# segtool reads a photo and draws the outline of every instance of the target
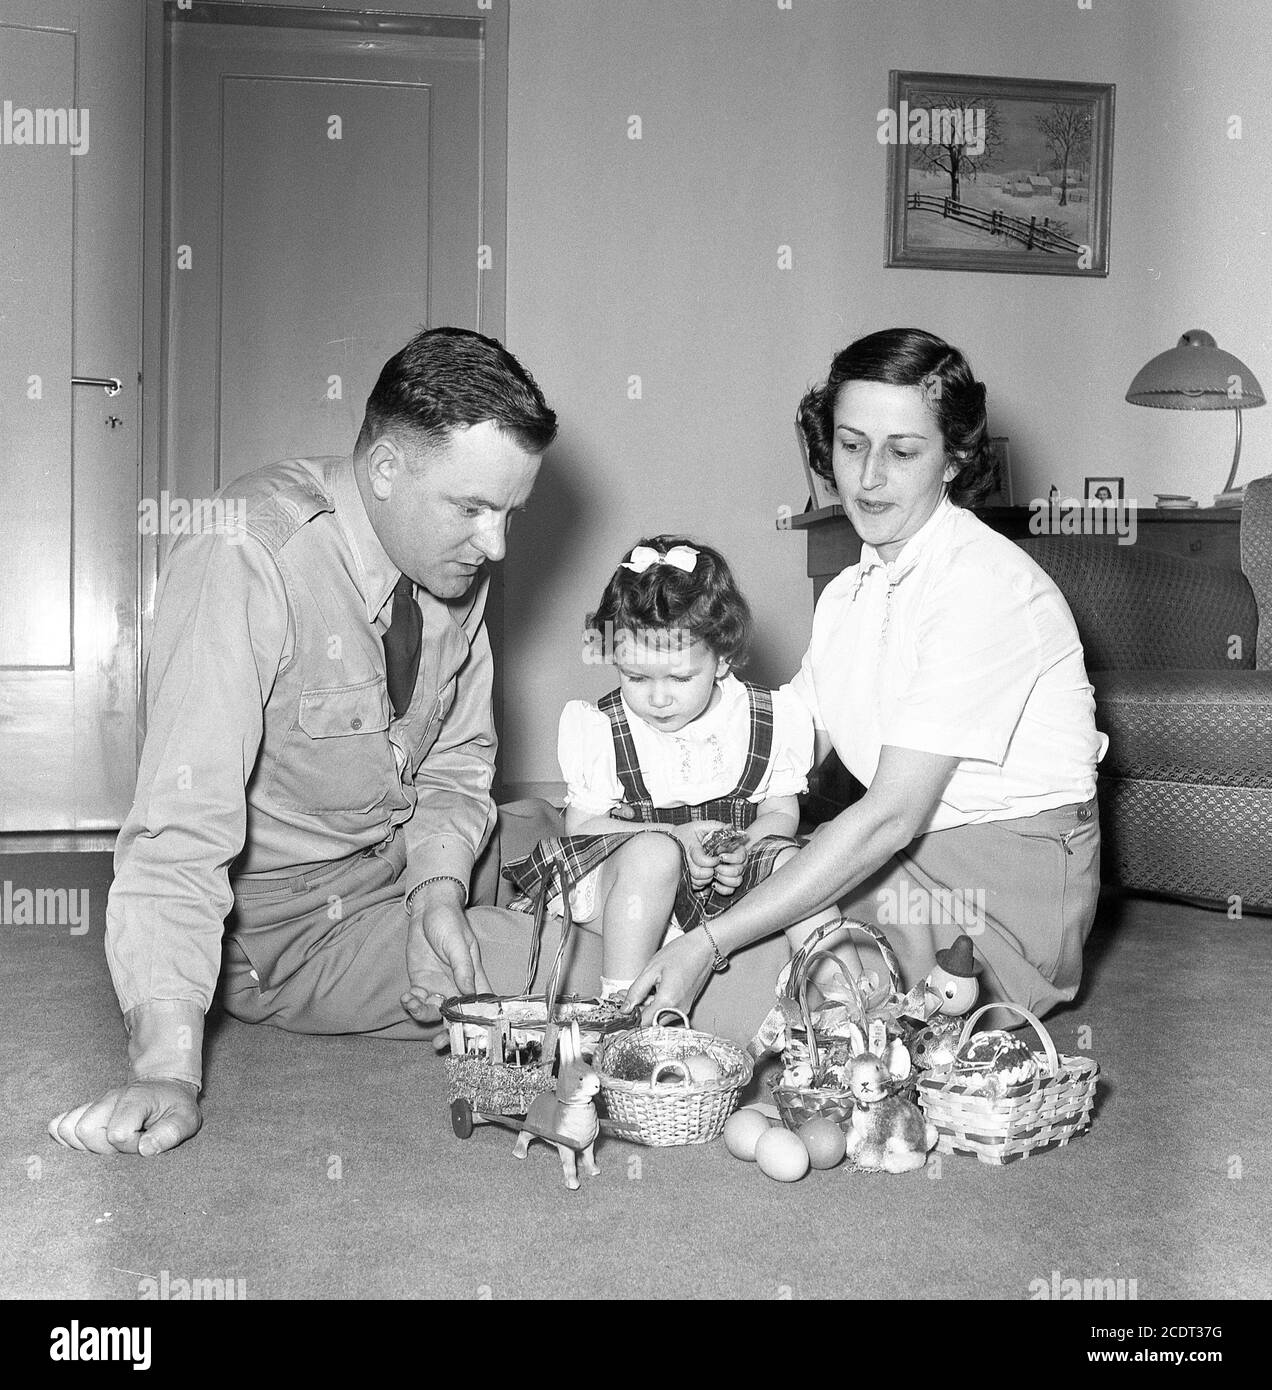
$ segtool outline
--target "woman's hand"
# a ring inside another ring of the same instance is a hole
[[[671,1008],[688,1015],[711,975],[714,952],[705,932],[697,929],[661,947],[629,987],[624,1002],[624,1008],[633,1008],[645,1001],[641,1015],[642,1025],[650,1026],[660,1010]]]

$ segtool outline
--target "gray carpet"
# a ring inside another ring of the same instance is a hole
[[[1000,1169],[957,1157],[915,1174],[866,1176],[842,1168],[783,1186],[731,1158],[721,1145],[652,1150],[609,1139],[597,1146],[602,1175],[566,1192],[554,1152],[537,1142],[524,1164],[511,1157],[512,1135],[484,1127],[462,1142],[449,1131],[440,1064],[428,1048],[348,1037],[315,1039],[220,1020],[210,1047],[203,1133],[157,1161],[63,1152],[44,1133],[49,1114],[95,1095],[120,1078],[124,1039],[101,945],[109,858],[81,855],[70,870],[91,890],[91,929],[5,926],[0,965],[0,1105],[5,1150],[0,1168],[0,1296],[137,1298],[141,1279],[218,1280],[250,1299],[352,1297],[684,1297],[1027,1298],[1036,1279],[1134,1279],[1137,1298],[1267,1298],[1272,1292],[1267,1246],[1272,1224],[1266,985],[1272,970],[1272,923],[1107,894],[1090,946],[1088,978],[1077,1004],[1051,1020],[1058,1047],[1072,1053],[1083,1028],[1103,1069],[1095,1126],[1066,1148]],[[0,880],[52,882],[47,862],[0,857]]]

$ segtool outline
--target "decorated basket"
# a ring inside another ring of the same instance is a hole
[[[479,994],[450,997],[441,1005],[441,1014],[449,1027],[451,1054],[446,1063],[447,1101],[465,1100],[478,1112],[508,1115],[524,1114],[536,1095],[554,1090],[553,1069],[560,1030],[579,1023],[583,1057],[589,1058],[607,1034],[636,1026],[637,1011],[622,1011],[614,1002],[558,997],[562,966],[572,927],[568,886],[563,888],[564,916],[557,953],[543,995],[531,994],[537,969],[550,883],[545,882],[536,905],[525,987],[517,996]]]
[[[1018,1005],[992,1002],[968,1016],[960,1038],[960,1047],[971,1039],[975,1022],[989,1009],[1012,1009],[1031,1025],[1042,1042],[1043,1051],[1033,1053],[1038,1075],[995,1094],[969,1085],[953,1067],[931,1072],[918,1080],[918,1103],[939,1133],[937,1152],[973,1155],[986,1164],[1002,1165],[1064,1145],[1089,1127],[1099,1068],[1093,1058],[1058,1054],[1050,1034],[1037,1017]]]
[[[616,1033],[605,1039],[596,1062],[609,1119],[630,1127],[629,1139],[652,1147],[704,1143],[719,1137],[753,1071],[752,1059],[744,1049],[725,1039],[690,1028],[685,1014],[670,1009],[660,1011],[654,1026]],[[719,1068],[719,1077],[709,1081],[694,1081],[685,1060],[705,1053]],[[676,1015],[682,1026],[662,1026],[657,1022],[667,1013]]]
[[[787,1128],[796,1129],[811,1118],[825,1117],[846,1126],[854,1107],[851,1092],[834,1074],[855,1053],[866,1049],[862,1031],[853,1036],[836,1036],[824,1030],[819,1019],[809,1008],[807,992],[814,964],[823,959],[837,960],[832,951],[819,945],[827,936],[845,929],[860,931],[877,947],[890,976],[889,999],[895,1001],[901,997],[902,983],[899,962],[885,936],[871,924],[843,919],[827,923],[813,932],[793,957],[780,1003],[788,1019],[788,1040],[782,1056],[787,1071],[772,1084],[773,1098]],[[788,1075],[795,1066],[810,1073],[807,1083],[792,1082]],[[865,1022],[866,1006],[858,994],[859,1009]]]

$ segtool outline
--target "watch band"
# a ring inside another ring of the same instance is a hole
[[[424,888],[433,883],[448,881],[453,882],[459,885],[463,894],[466,904],[468,891],[466,884],[455,875],[443,874],[426,879],[414,886],[406,896],[405,905],[408,917],[410,916],[415,896]]]
[[[716,973],[722,973],[728,970],[730,962],[721,952],[714,936],[711,932],[704,917],[701,926],[712,946],[714,955],[711,965],[712,971]]]

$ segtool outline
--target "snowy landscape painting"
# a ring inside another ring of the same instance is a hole
[[[878,112],[877,140],[888,147],[888,267],[900,267],[1107,276],[1114,91],[1113,85],[892,71],[888,105]]]

